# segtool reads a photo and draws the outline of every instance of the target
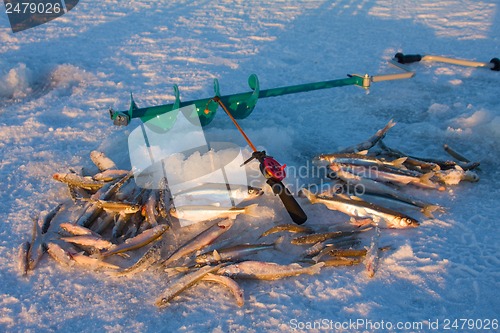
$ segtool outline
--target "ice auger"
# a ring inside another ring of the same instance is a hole
[[[228,108],[235,119],[243,119],[249,116],[260,98],[275,97],[284,95],[323,89],[353,85],[355,85],[366,89],[370,88],[372,82],[377,82],[391,80],[407,79],[412,77],[416,74],[406,69],[406,67],[392,60],[391,64],[403,70],[404,73],[388,74],[373,76],[367,75],[349,74],[347,78],[288,86],[261,90],[257,75],[253,74],[248,77],[248,84],[251,90],[247,92],[222,96],[220,92],[218,79],[214,79],[214,90],[215,94],[220,100]],[[129,109],[125,111],[119,111],[109,110],[111,118],[115,125],[128,125],[132,118],[139,118],[144,122],[156,125],[161,128],[161,124],[155,122],[155,118],[159,115],[181,108],[185,106],[194,104],[196,108],[196,113],[189,115],[185,115],[188,119],[197,117],[202,126],[208,125],[214,118],[218,105],[217,103],[210,103],[213,97],[189,101],[181,101],[179,97],[179,90],[177,85],[174,85],[174,93],[175,99],[174,103],[148,107],[139,108],[134,101],[132,95]]]

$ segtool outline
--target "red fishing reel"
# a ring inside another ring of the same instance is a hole
[[[286,176],[285,167],[286,169],[286,164],[282,165],[272,157],[267,155],[265,151],[255,151],[250,158],[243,163],[243,166],[251,161],[251,160],[255,159],[259,160],[261,173],[263,174],[266,179],[272,179],[278,182],[282,181]]]
[[[286,164],[282,165],[272,157],[268,156],[264,158],[263,158],[261,162],[260,167],[261,171],[265,178],[269,179],[270,178],[271,178],[278,181],[282,181],[286,176],[285,167],[286,169]]]
[[[263,175],[267,179],[266,183],[271,187],[274,194],[278,195],[288,213],[294,222],[298,224],[302,224],[307,221],[307,216],[295,199],[291,193],[285,186],[282,181],[287,176],[285,171],[286,165],[282,165],[271,156],[267,156],[265,151],[258,151],[251,141],[223,103],[218,96],[217,96],[212,99],[221,106],[227,115],[228,115],[253,151],[252,156],[242,164],[242,166],[254,159],[258,160],[260,164],[260,170]]]

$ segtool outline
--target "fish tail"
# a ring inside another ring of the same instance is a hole
[[[392,118],[384,128],[384,130],[383,128],[384,132],[388,131],[388,130],[396,125],[396,123]]]
[[[393,166],[397,168],[402,168],[406,169],[406,167],[404,165],[408,157],[402,157],[397,159],[393,161],[392,162]]]
[[[426,205],[426,206],[421,209],[423,210],[421,210],[424,215],[429,218],[434,218],[433,214],[435,211],[442,210],[442,209],[440,206],[436,205]]]
[[[388,130],[395,126],[396,124],[392,118],[385,126],[385,127],[377,131],[376,136],[380,138],[384,138]]]
[[[303,188],[301,191],[302,195],[304,195],[311,203],[312,204],[316,203],[317,201],[316,197],[307,189]]]
[[[429,172],[421,176],[420,177],[419,179],[422,184],[429,185],[434,185],[434,184],[431,180],[431,178],[436,174],[433,172]]]
[[[320,262],[308,267],[307,272],[310,275],[314,275],[319,273],[321,269],[325,264],[324,262]]]
[[[246,214],[252,217],[260,217],[260,213],[258,209],[258,204],[253,204],[246,207],[245,208],[245,214]]]

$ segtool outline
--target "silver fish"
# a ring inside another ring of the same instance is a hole
[[[334,247],[328,247],[323,250],[316,256],[311,259],[317,262],[323,257],[326,256],[332,257],[349,258],[349,257],[362,258],[366,256],[368,251],[367,248],[359,249],[342,249]],[[379,247],[378,251],[387,251],[393,248],[390,246]]]
[[[64,266],[68,266],[71,267],[75,265],[84,267],[88,269],[97,270],[103,269],[110,270],[116,270],[120,268],[119,266],[102,261],[102,260],[85,255],[81,252],[76,251],[74,248],[68,247],[63,247],[58,244],[54,242],[49,242],[47,245],[49,255],[55,259],[56,261]]]
[[[393,228],[400,228],[415,227],[419,225],[419,222],[413,218],[396,211],[367,202],[356,197],[346,197],[337,195],[330,197],[316,196],[306,189],[302,189],[302,193],[307,197],[312,204],[321,203],[326,205],[328,209],[340,211],[350,216],[357,218],[369,218],[380,227]]]
[[[155,306],[162,308],[166,307],[172,299],[201,280],[207,274],[218,270],[222,265],[215,266],[205,266],[193,272],[187,274],[182,277],[169,286],[157,299],[155,302]]]
[[[192,197],[196,199],[200,197],[207,197],[215,200],[219,197],[226,198],[230,197],[233,200],[243,201],[253,199],[263,194],[263,190],[259,188],[246,185],[218,183],[206,183],[198,186],[180,191],[174,194],[174,198],[177,198],[181,196],[186,197]]]
[[[378,146],[382,149],[384,155],[394,158],[406,158],[404,165],[409,169],[424,172],[434,171],[441,170],[441,166],[435,163],[423,161],[409,156],[396,149],[390,148],[386,146],[382,139],[378,142]]]
[[[266,231],[259,236],[259,238],[261,238],[269,235],[275,233],[279,232],[284,231],[292,233],[312,233],[312,230],[309,228],[304,226],[300,226],[295,224],[281,224],[283,225],[278,225],[271,228]]]
[[[210,264],[237,260],[245,256],[256,253],[263,250],[274,248],[280,243],[282,242],[283,238],[281,237],[274,242],[269,244],[244,244],[216,250],[198,255],[194,260],[199,264]]]
[[[362,230],[342,231],[338,231],[323,233],[316,233],[298,237],[291,240],[291,244],[297,245],[304,244],[313,244],[324,241],[329,239],[338,238],[349,236],[365,231],[367,229],[360,229]]]
[[[57,262],[63,266],[72,267],[75,263],[70,254],[58,244],[54,242],[48,242],[47,245],[47,251],[50,256]]]
[[[311,275],[318,274],[325,263],[318,263],[311,266],[307,266],[305,267],[295,263],[287,265],[282,265],[270,262],[254,261],[244,261],[239,263],[229,265],[222,268],[216,274],[237,278],[246,279],[275,280],[292,276],[297,276],[303,274],[307,274]]]
[[[154,241],[163,235],[164,231],[165,233],[169,227],[165,225],[159,225],[155,227],[147,230],[136,236],[132,238],[127,239],[123,244],[115,245],[107,250],[100,255],[104,257],[108,256],[137,249],[142,247]]]
[[[368,178],[364,178],[339,169],[337,174],[342,180],[346,182],[346,188],[349,193],[357,193],[360,188],[362,192],[361,195],[373,195],[385,197],[409,204],[420,208],[423,214],[428,217],[432,217],[434,211],[442,209],[439,205],[432,204],[410,196],[385,184]]]
[[[358,152],[367,150],[371,148],[375,145],[376,145],[378,141],[384,138],[386,134],[389,129],[396,125],[396,123],[391,119],[386,125],[385,127],[379,130],[371,137],[368,140],[361,143],[344,149],[338,152],[341,153],[356,153]]]
[[[89,177],[83,177],[73,173],[56,173],[53,175],[53,179],[64,183],[69,185],[83,188],[89,190],[95,191],[101,188],[105,185],[106,182],[96,181]]]
[[[120,269],[120,267],[116,265],[110,263],[104,262],[104,261],[94,257],[90,257],[86,255],[85,256],[82,252],[79,252],[75,253],[69,253],[69,254],[76,264],[80,266],[94,270],[106,269],[107,270],[116,270]]]
[[[27,255],[28,265],[29,271],[34,269],[45,252],[45,249],[43,245],[44,241],[44,237],[43,237],[39,223],[39,218],[33,218],[33,223],[32,236],[31,245],[29,249]]]
[[[93,180],[100,181],[109,182],[118,179],[120,179],[129,173],[129,171],[127,170],[121,170],[109,169],[92,176]]]
[[[383,142],[381,146],[385,153],[397,157],[407,157],[407,163],[411,163],[417,166],[425,168],[431,165],[437,165],[439,170],[451,169],[458,165],[465,170],[471,170],[478,167],[481,164],[478,162],[457,162],[449,160],[442,160],[430,158],[417,157],[406,154],[399,151],[395,149],[387,147]]]
[[[106,240],[99,236],[91,235],[78,235],[80,236],[62,237],[60,239],[66,242],[84,246],[89,246],[100,250],[104,249],[108,249],[114,245],[110,242]]]
[[[324,241],[322,242],[318,242],[308,248],[302,253],[302,257],[304,258],[305,257],[313,256],[319,253],[325,248],[326,244],[326,242]]]
[[[431,180],[431,179],[435,174],[435,172],[430,172],[425,174],[411,175],[405,172],[405,173],[384,167],[371,167],[341,164],[337,163],[332,163],[329,168],[338,173],[341,170],[352,173],[358,176],[378,181],[389,182],[398,185],[405,185],[412,184],[412,185],[424,188],[440,190],[441,191],[446,190],[443,186]]]
[[[245,207],[222,207],[207,205],[182,206],[171,209],[170,213],[173,217],[190,221],[195,222],[207,221],[219,218],[234,218],[240,214],[245,214],[254,217],[259,217],[258,204],[253,204]]]
[[[349,258],[337,257],[339,258],[328,259],[319,261],[320,263],[324,263],[324,267],[334,267],[347,266],[351,266],[356,265],[362,263],[362,259],[358,258]]]
[[[356,165],[379,166],[386,165],[395,167],[405,169],[404,164],[408,157],[403,157],[396,159],[390,160],[390,161],[367,155],[356,153],[335,153],[333,154],[323,154],[318,156],[315,160],[324,161],[331,163],[342,163]]]
[[[62,223],[59,225],[62,230],[71,235],[78,236],[88,235],[92,235],[98,237],[99,235],[91,230],[82,226],[70,223]]]
[[[209,245],[224,233],[230,229],[234,223],[234,221],[230,219],[227,219],[214,224],[180,247],[175,251],[165,260],[161,264],[167,268],[169,264],[175,262],[181,258],[186,256]]]
[[[141,205],[135,203],[121,202],[111,201],[99,200],[95,202],[100,208],[107,212],[122,214],[133,214],[137,212],[141,209]]]
[[[146,219],[146,221],[150,223],[153,227],[157,225],[158,225],[158,223],[156,219],[157,214],[156,210],[157,198],[157,192],[156,190],[152,190],[147,200],[145,205],[143,207],[143,215],[145,215]]]
[[[448,145],[444,143],[443,147],[445,151],[446,152],[452,157],[458,160],[459,161],[466,163],[470,163],[470,160],[465,157],[459,153],[457,152]]]
[[[19,248],[18,255],[19,259],[19,269],[21,273],[24,276],[28,274],[29,268],[28,253],[31,245],[29,241],[26,241],[21,244]]]

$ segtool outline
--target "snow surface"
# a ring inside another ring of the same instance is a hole
[[[416,155],[445,157],[442,146],[445,142],[470,158],[481,162],[480,183],[463,183],[444,193],[414,191],[419,196],[442,203],[448,211],[437,219],[426,220],[416,230],[382,230],[381,243],[393,245],[394,250],[382,254],[376,276],[369,280],[362,266],[324,269],[320,274],[277,281],[241,281],[246,303],[239,309],[226,289],[208,283],[190,289],[164,310],[158,310],[152,303],[167,283],[165,277],[147,273],[130,279],[117,279],[76,269],[65,270],[46,256],[35,271],[24,279],[17,271],[17,246],[31,237],[31,216],[69,198],[64,187],[50,178],[54,172],[66,172],[69,167],[90,166],[89,151],[103,150],[121,166],[128,167],[127,134],[139,124],[136,120],[127,128],[113,127],[106,109],[128,109],[128,94],[132,91],[139,106],[173,102],[172,84],[179,84],[182,101],[212,96],[212,78],[219,78],[222,94],[247,91],[246,81],[249,74],[258,73],[262,89],[345,77],[346,73],[378,74],[399,72],[386,62],[397,52],[440,55],[487,62],[500,54],[500,3],[492,0],[396,1],[375,0],[337,1],[82,1],[72,11],[53,22],[12,35],[6,15],[0,13],[0,175],[2,184],[0,194],[0,332],[102,331],[109,332],[290,332],[294,323],[327,320],[341,322],[360,319],[425,323],[422,332],[430,332],[428,321],[462,318],[479,319],[499,319],[500,257],[497,226],[498,218],[500,133],[499,72],[441,64],[418,63],[411,66],[418,74],[411,80],[375,83],[368,93],[357,87],[346,87],[261,100],[250,117],[240,122],[254,142],[262,146],[278,160],[296,167],[307,164],[315,154],[335,151],[366,139],[393,117],[398,123],[388,134],[386,144]],[[233,235],[245,242],[271,225],[288,221],[277,199],[268,195],[257,201],[275,211],[273,219],[238,218]],[[339,215],[300,199],[309,216],[308,225],[328,227]],[[207,132],[245,145],[230,122],[220,111]],[[292,188],[310,180],[292,175],[287,180]],[[362,327],[345,332],[373,331]],[[309,332],[327,331],[319,328]]]

